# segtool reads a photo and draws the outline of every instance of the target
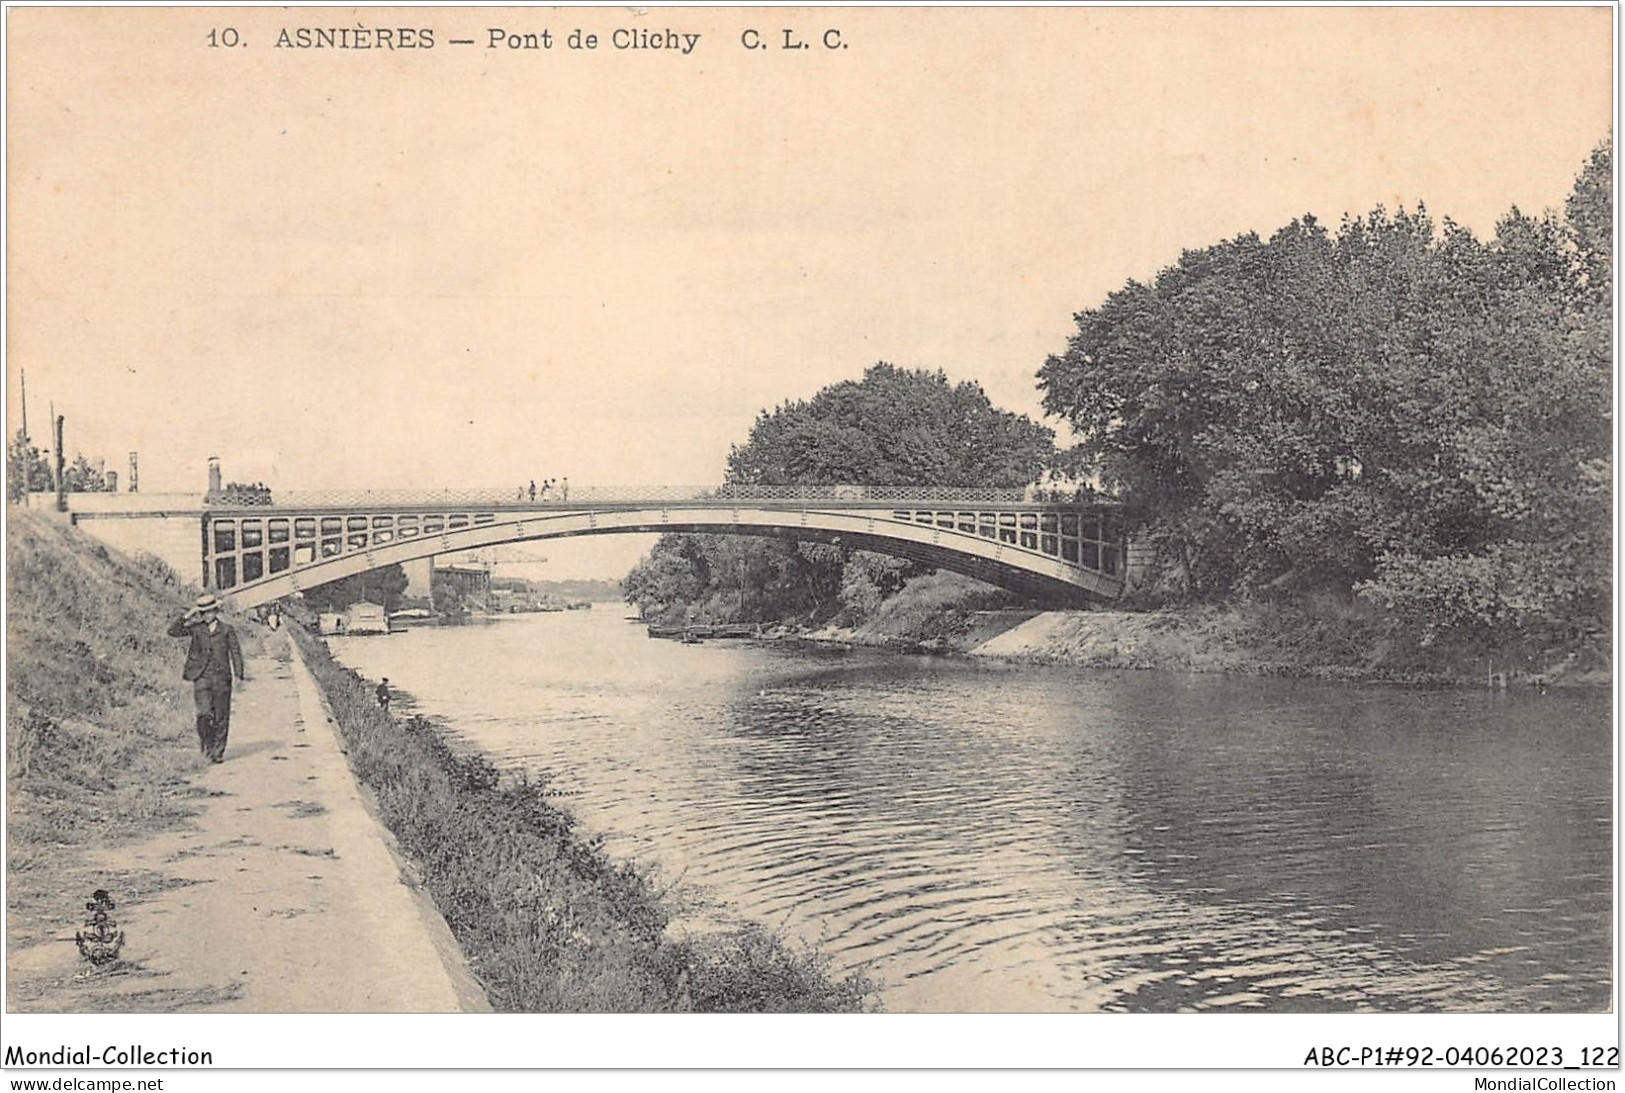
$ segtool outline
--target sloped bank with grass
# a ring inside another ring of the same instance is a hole
[[[1064,664],[1090,668],[1151,669],[1438,686],[1607,687],[1611,674],[1606,652],[1585,641],[1567,645],[1532,642],[1524,645],[1492,647],[1447,640],[1424,643],[1380,612],[1361,605],[1314,598],[1294,603],[1247,603],[1149,611],[1071,611],[1043,613],[965,650],[975,655],[1039,664]]]
[[[326,696],[346,747],[353,773],[375,796],[380,817],[421,872],[423,885],[442,914],[496,1010],[514,1012],[860,1012],[878,1008],[872,986],[862,975],[834,976],[818,953],[750,926],[678,941],[665,931],[673,913],[644,873],[629,864],[615,862],[577,829],[571,816],[547,802],[544,783],[501,773],[482,757],[462,754],[448,743],[437,725],[421,717],[394,719],[378,707],[371,684],[331,659],[323,642],[293,629],[300,651]]]
[[[827,625],[786,634],[801,639],[885,648],[896,651],[936,653],[965,652],[1039,614],[1041,609],[1025,602],[1020,596],[977,580],[947,571],[937,571],[908,579],[899,590],[860,612],[848,608]]]
[[[1424,641],[1377,607],[1327,596],[1308,597],[1293,603],[1263,602],[1195,606],[1156,610],[1042,610],[971,578],[941,571],[912,579],[856,625],[830,625],[798,636],[812,640],[888,648],[906,652],[956,653],[1028,663],[1099,669],[1148,669],[1438,685],[1604,687],[1611,680],[1607,649],[1594,641],[1538,642],[1490,647],[1459,640]]]
[[[402,847],[408,850],[497,1009],[583,1011],[853,1011],[873,1007],[873,995],[860,977],[831,977],[819,958],[754,928],[691,942],[673,941],[663,932],[670,913],[643,875],[607,860],[534,785],[501,785],[491,766],[455,755],[427,722],[386,724],[369,691],[308,638],[302,647],[342,726],[353,768],[372,788]],[[161,874],[91,867],[92,852],[134,843],[186,823],[204,792],[194,779],[208,767],[196,750],[190,696],[178,679],[182,649],[164,631],[199,592],[156,559],[126,557],[47,515],[13,508],[7,519],[7,880],[7,954],[53,942],[82,923],[84,903],[95,888],[116,887],[123,907],[175,883]],[[266,630],[233,619],[251,656],[265,650]],[[11,1006],[53,987],[11,980]]]
[[[7,521],[7,623],[6,724],[8,946],[13,950],[46,940],[82,919],[83,899],[110,881],[106,874],[86,871],[87,851],[126,844],[175,826],[192,814],[199,791],[189,778],[204,767],[194,739],[190,703],[178,684],[177,643],[164,632],[197,593],[155,558],[129,559],[42,513],[11,509]],[[157,876],[118,876],[121,899],[136,899],[165,881]],[[258,648],[257,627],[240,627],[246,647]]]

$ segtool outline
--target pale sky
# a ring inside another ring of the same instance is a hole
[[[1251,229],[1266,234],[1307,211],[1324,220],[1418,201],[1484,235],[1506,210],[1556,208],[1612,118],[1611,9],[682,9],[28,9],[8,11],[8,424],[19,425],[18,373],[27,370],[32,432],[43,439],[48,400],[67,418],[68,446],[125,473],[128,451],[139,450],[143,491],[201,490],[206,456],[220,455],[227,478],[291,489],[499,486],[567,475],[573,484],[713,483],[759,412],[886,361],[980,381],[998,406],[1038,415],[1035,369],[1066,344],[1075,313],[1197,248]],[[435,47],[410,51],[273,49],[284,27],[430,27]],[[551,577],[618,574],[648,542],[591,540],[543,546]],[[613,48],[618,28],[701,34],[691,53]],[[487,49],[492,27],[555,35],[552,50]],[[244,45],[210,49],[207,32],[230,26]],[[567,48],[573,28],[600,35],[594,51]],[[778,49],[788,27],[812,48]],[[772,48],[745,49],[748,28]]]

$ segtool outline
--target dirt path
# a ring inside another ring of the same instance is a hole
[[[127,938],[119,962],[96,972],[79,956],[71,929],[48,943],[8,954],[11,1009],[40,1012],[457,1012],[489,1009],[440,916],[404,873],[389,837],[369,810],[348,767],[313,680],[296,654],[278,641],[272,655],[249,660],[249,684],[235,696],[230,743],[223,765],[200,764],[195,782],[208,793],[200,812],[186,827],[94,857],[118,906],[113,914]]]

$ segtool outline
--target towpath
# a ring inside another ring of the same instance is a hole
[[[268,642],[269,654],[249,659],[249,684],[236,694],[227,761],[217,766],[200,761],[194,783],[207,794],[190,823],[137,844],[99,852],[126,941],[120,962],[95,972],[78,955],[71,928],[51,943],[11,954],[10,979],[30,984],[15,1009],[62,1012],[463,1012],[489,1009],[445,925],[395,853],[391,838],[374,817],[349,768],[314,681],[283,633]]]

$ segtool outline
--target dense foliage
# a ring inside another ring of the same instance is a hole
[[[22,501],[27,493],[54,490],[53,476],[47,456],[19,429],[8,446],[7,473],[7,499],[13,503]],[[65,492],[107,492],[110,488],[104,466],[92,464],[83,454],[78,454],[71,463],[66,463],[63,468],[63,488]]]
[[[976,382],[950,383],[942,371],[908,370],[878,362],[861,379],[828,386],[808,400],[791,402],[759,415],[745,444],[733,447],[727,461],[726,483],[753,485],[840,484],[1021,486],[1036,480],[1054,459],[1053,431],[1023,416],[996,409]],[[693,618],[761,620],[828,616],[841,607],[858,616],[900,585],[911,569],[907,563],[826,545],[786,543],[721,535],[667,535],[623,582],[626,598],[650,618],[678,613]]]
[[[1307,216],[1264,240],[1250,234],[1185,255],[1148,284],[1132,282],[1077,318],[1077,334],[1038,372],[1046,410],[1067,420],[1081,439],[1077,456],[1128,504],[1140,533],[1159,550],[1153,595],[1178,602],[1312,593],[1360,596],[1409,628],[1423,645],[1440,638],[1498,648],[1534,641],[1581,646],[1606,632],[1610,600],[1612,149],[1604,144],[1584,167],[1562,215],[1509,213],[1486,242],[1421,210],[1348,219],[1334,233]]]
[[[847,381],[822,389],[810,400],[788,403],[758,416],[746,444],[732,447],[728,460],[726,481],[731,484],[849,484],[975,486],[1022,486],[1037,479],[1053,455],[1053,431],[1021,415],[996,409],[975,381],[951,385],[942,371],[904,370],[883,362],[870,367],[859,382]]]
[[[53,488],[52,475],[47,459],[22,430],[18,430],[8,445],[7,478],[7,497],[10,502],[20,502],[28,492],[48,491]]]
[[[391,612],[396,610],[409,583],[406,573],[400,564],[394,563],[304,590],[304,601],[311,609],[319,611],[343,611],[358,603],[371,603],[380,605]]]

